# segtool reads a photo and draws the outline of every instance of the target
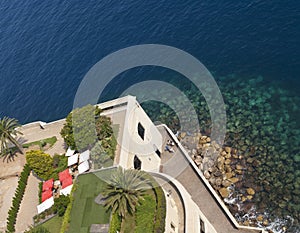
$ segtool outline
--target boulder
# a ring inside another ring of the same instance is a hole
[[[226,147],[223,149],[227,152],[225,153],[229,153],[230,155],[231,151],[231,147]]]
[[[242,165],[238,164],[236,164],[236,169],[239,170],[243,170],[244,168]]]
[[[227,179],[232,183],[236,183],[240,180],[236,177],[231,177],[233,178]]]
[[[224,163],[227,165],[231,163],[231,160],[230,159],[226,159]]]
[[[212,176],[211,175],[208,171],[204,171],[204,176],[207,180],[208,179]]]
[[[247,188],[246,190],[248,194],[253,196],[255,194],[255,190],[252,188]]]
[[[263,215],[258,215],[260,216],[257,216],[256,220],[260,222],[262,222],[264,219]]]
[[[227,180],[228,179],[229,179],[233,177],[233,174],[231,172],[227,172],[225,175]]]
[[[222,197],[223,198],[227,198],[229,196],[229,192],[227,188],[221,188],[220,187],[219,192]]]
[[[227,180],[223,180],[222,182],[222,186],[224,186],[226,188],[230,186],[231,184],[231,182]]]
[[[217,186],[221,186],[222,184],[222,179],[221,178],[217,178],[215,183]]]

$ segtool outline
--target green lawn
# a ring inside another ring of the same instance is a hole
[[[111,169],[106,171],[100,171],[93,173],[82,175],[78,177],[76,183],[77,187],[74,193],[74,202],[71,211],[69,228],[68,233],[89,233],[90,224],[104,224],[109,223],[110,217],[110,212],[106,212],[105,208],[101,205],[99,205],[93,200],[105,189],[106,183],[98,177],[110,177],[111,173]],[[125,221],[122,222],[122,232],[127,233],[135,233],[154,232],[154,226],[159,217],[158,212],[158,204],[156,195],[159,195],[159,199],[165,198],[162,190],[158,188],[162,193],[158,193],[152,189],[147,190],[143,200],[140,201],[140,206],[138,206],[135,213],[131,216],[127,216]],[[165,214],[165,205],[162,210]],[[163,228],[164,226],[164,218],[163,220]]]
[[[53,137],[44,139],[42,140],[29,143],[26,143],[22,145],[24,147],[22,148],[27,148],[33,145],[39,145],[40,149],[42,150],[45,145],[47,144],[51,145],[49,146],[51,147],[56,143],[57,139],[54,135]]]
[[[155,218],[154,220],[156,209],[156,198],[151,195],[146,195],[142,201],[140,206],[137,206],[137,208],[135,216],[135,223],[136,227],[134,232],[137,233],[144,233],[146,228],[148,233],[149,232],[154,232],[154,224]]]
[[[154,228],[154,220],[156,209],[156,201],[154,192],[152,190],[148,190],[146,195],[144,196],[144,200],[141,200],[139,206],[137,206],[136,211],[133,215],[127,215],[125,221],[122,222],[121,227],[122,231],[125,233],[129,233],[133,232],[138,233],[144,233],[146,229],[148,233],[153,232]]]
[[[48,221],[40,225],[46,228],[51,232],[49,233],[59,233],[60,231],[61,226],[62,222],[62,217],[56,216],[54,217]]]
[[[99,172],[95,174],[87,174],[79,176],[76,182],[78,185],[74,194],[74,200],[71,212],[70,219],[70,223],[68,233],[88,233],[91,224],[102,224],[109,223],[110,213],[105,210],[103,206],[98,204],[94,201],[97,196],[104,190],[106,184],[96,175],[104,172]]]

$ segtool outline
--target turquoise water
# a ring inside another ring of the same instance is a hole
[[[268,227],[279,232],[286,232],[281,229],[286,225],[290,232],[299,232],[300,208],[300,144],[299,113],[300,99],[294,91],[286,88],[282,83],[267,80],[261,76],[244,78],[231,75],[229,76],[216,78],[223,95],[227,111],[227,131],[225,145],[238,149],[239,155],[243,156],[247,169],[244,175],[242,184],[237,184],[235,194],[230,202],[236,204],[228,206],[240,221],[255,219],[260,214],[269,220]],[[175,133],[180,128],[180,124],[188,124],[188,122],[180,122],[175,113],[165,105],[155,102],[150,102],[142,104],[154,121],[166,122]],[[211,121],[208,109],[203,96],[193,95],[193,91],[189,90],[185,92],[194,105],[198,113],[202,133],[209,136],[211,131]],[[253,199],[244,203],[236,198],[241,194],[245,195],[244,190],[249,187],[255,188],[256,193]],[[157,91],[156,95],[163,95],[163,91]],[[240,210],[235,209],[235,205],[239,206]],[[171,99],[176,97],[169,95]],[[246,162],[252,160],[256,162]]]

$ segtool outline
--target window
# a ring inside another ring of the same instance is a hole
[[[171,225],[170,223],[171,227],[171,228],[174,232],[175,230],[175,226],[171,221]]]
[[[157,149],[155,152],[160,158],[161,156],[161,152]]]
[[[200,217],[200,233],[205,233],[205,225],[202,219]]]
[[[141,170],[141,167],[142,163],[139,158],[135,155],[134,158],[134,169]]]
[[[141,123],[138,123],[138,133],[140,137],[144,140],[145,132],[145,130]]]

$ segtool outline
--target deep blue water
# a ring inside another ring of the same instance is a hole
[[[288,164],[284,168],[284,175],[286,170],[295,175],[294,180],[295,185],[286,189],[283,178],[283,191],[278,193],[279,200],[284,192],[294,197],[290,203],[297,207],[290,207],[288,214],[297,219],[296,225],[300,225],[299,209],[300,200],[296,189],[300,186],[300,143],[299,119],[300,85],[300,0],[281,1],[277,0],[267,1],[258,0],[248,1],[209,0],[195,1],[190,0],[182,1],[177,0],[161,1],[84,1],[75,0],[71,1],[59,0],[42,1],[34,0],[1,0],[0,5],[0,117],[7,116],[17,118],[22,124],[38,120],[51,121],[63,118],[71,111],[76,90],[87,71],[97,62],[110,53],[129,46],[140,44],[162,44],[177,47],[195,56],[223,83],[234,83],[233,87],[224,85],[220,90],[227,90],[235,98],[240,98],[239,93],[251,96],[256,88],[249,84],[249,90],[239,82],[251,83],[250,79],[259,75],[264,77],[264,86],[259,88],[258,95],[254,99],[264,95],[264,88],[268,91],[276,90],[281,93],[272,93],[272,100],[263,99],[270,102],[260,103],[260,114],[253,114],[257,124],[267,115],[275,115],[269,119],[270,124],[280,126],[278,132],[268,133],[268,125],[258,131],[265,133],[258,139],[270,138],[265,147],[272,145],[272,133],[281,136],[279,147],[270,155],[277,156],[271,170],[276,170],[281,154],[286,154],[293,169],[288,170]],[[107,88],[105,98],[112,98],[137,81],[148,79],[170,79],[174,85],[180,79],[177,73],[165,69],[148,67],[126,72],[114,80],[114,85]],[[278,168],[274,174],[275,182],[284,177]],[[274,209],[278,208],[278,203],[270,201],[270,206]],[[265,105],[274,107],[265,115]],[[236,97],[233,88],[242,88]],[[284,127],[280,127],[282,119],[286,119]],[[182,81],[178,86],[186,88]],[[280,190],[275,186],[271,190]],[[247,109],[247,104],[240,104]],[[274,84],[274,88],[267,87]],[[277,89],[276,85],[284,89]]]
[[[65,117],[72,107],[74,96],[78,86],[84,75],[97,61],[114,51],[132,45],[148,43],[155,43],[173,46],[185,50],[196,57],[211,70],[221,75],[233,73],[247,75],[262,75],[267,78],[282,80],[295,89],[299,89],[300,69],[300,29],[300,2],[295,0],[283,1],[228,1],[224,0],[214,1],[123,1],[75,1],[55,0],[48,1],[28,0],[1,0],[0,8],[0,117],[5,115],[19,119],[22,124],[36,120],[49,121]]]

